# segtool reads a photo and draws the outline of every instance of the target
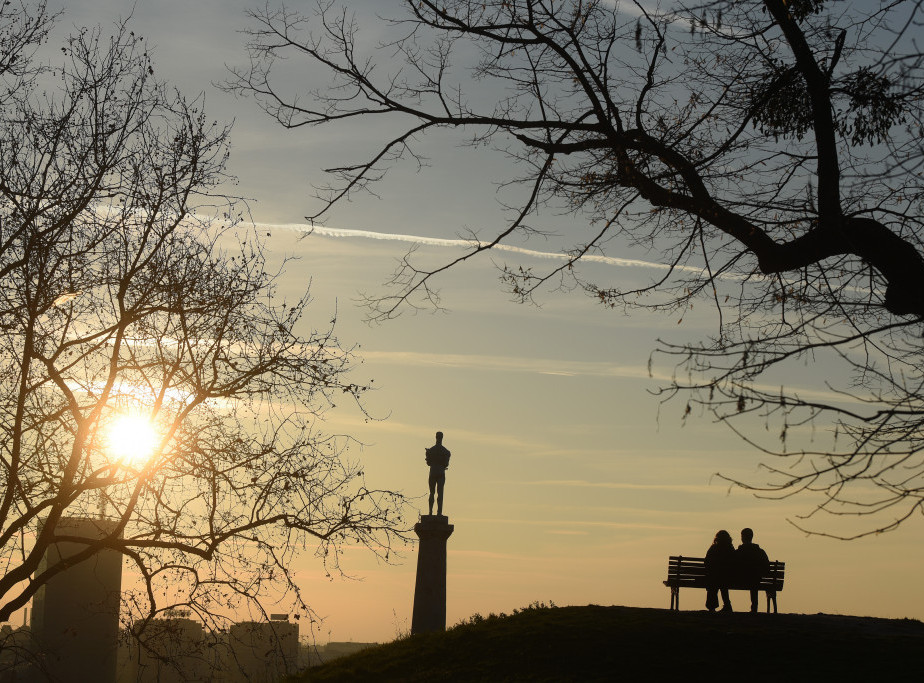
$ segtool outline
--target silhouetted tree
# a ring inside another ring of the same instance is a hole
[[[416,160],[426,137],[463,128],[475,145],[493,144],[517,161],[524,198],[502,228],[485,238],[474,237],[469,252],[436,268],[420,268],[409,255],[395,276],[391,293],[372,301],[374,318],[388,319],[406,307],[439,303],[431,283],[444,270],[533,229],[530,224],[540,207],[586,218],[573,228],[573,248],[549,271],[507,267],[502,275],[516,297],[527,301],[545,284],[575,284],[610,308],[686,311],[699,299],[715,310],[716,332],[710,339],[688,344],[662,343],[655,356],[676,363],[675,379],[662,395],[686,394],[688,414],[699,403],[759,448],[784,460],[769,460],[766,479],[742,484],[767,496],[809,492],[822,514],[872,516],[872,524],[854,523],[846,537],[893,528],[924,507],[922,330],[924,262],[921,257],[922,55],[914,38],[922,23],[920,0],[873,3],[797,0],[650,3],[597,0],[409,0],[390,17],[397,38],[379,46],[361,44],[354,15],[325,0],[312,17],[270,7],[253,13],[249,37],[250,67],[233,71],[229,88],[252,95],[268,113],[289,129],[361,118],[368,123],[403,120],[406,125],[368,158],[330,169],[334,182],[309,220],[317,220],[404,158]],[[587,280],[581,260],[628,245],[645,248],[666,269],[641,288]],[[330,76],[329,87],[302,95],[274,77],[274,58],[301,57],[314,75],[321,68]],[[801,363],[826,362],[831,380],[824,386],[784,389]],[[771,442],[761,441],[762,424],[773,425]],[[833,438],[811,441],[816,426]]]
[[[400,529],[401,495],[366,488],[361,468],[344,456],[349,440],[320,433],[318,420],[337,399],[358,400],[365,389],[347,378],[354,354],[339,344],[327,323],[317,332],[303,319],[309,296],[286,302],[275,296],[276,275],[269,273],[259,240],[234,221],[234,202],[221,194],[229,148],[229,128],[205,116],[199,101],[189,101],[157,79],[144,40],[121,23],[110,37],[100,29],[81,29],[61,47],[56,64],[38,60],[36,53],[56,19],[40,4],[5,3],[0,9],[0,429],[0,622],[27,604],[41,586],[67,566],[61,562],[40,569],[40,560],[51,544],[64,540],[83,547],[70,564],[109,548],[125,555],[132,580],[125,579],[127,613],[132,620],[150,617],[180,604],[211,627],[245,605],[255,615],[263,599],[286,599],[305,611],[289,568],[297,549],[313,550],[330,572],[337,568],[342,544],[360,545],[385,558]],[[116,449],[111,429],[126,416],[136,419],[134,439],[140,441],[145,420],[153,431],[152,452],[136,459]],[[75,517],[111,520],[104,538],[85,538],[57,527],[62,519]]]

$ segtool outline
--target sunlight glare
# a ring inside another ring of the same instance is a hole
[[[108,452],[112,458],[128,465],[141,465],[151,456],[157,447],[159,438],[156,430],[151,421],[143,417],[132,415],[125,415],[115,420],[108,430]]]

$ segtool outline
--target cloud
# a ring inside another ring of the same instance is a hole
[[[615,482],[591,482],[584,480],[536,480],[538,481],[510,482],[530,486],[576,487],[585,488],[597,488],[623,490],[636,490],[695,493],[715,493],[720,492],[724,493],[725,489],[712,486],[698,485],[639,484]]]
[[[699,531],[699,526],[674,525],[642,522],[617,522],[597,520],[559,520],[483,518],[454,517],[453,521],[457,524],[461,523],[472,524],[477,523],[494,525],[501,524],[509,524],[521,527],[531,526],[536,527],[551,527],[559,531],[564,527],[581,527],[591,529],[624,529],[629,530],[636,529],[670,531]],[[475,554],[479,551],[469,551]]]
[[[410,351],[371,351],[363,349],[362,356],[367,362],[372,362],[419,366],[424,365],[435,365],[461,369],[516,372],[563,376],[581,376],[649,379],[649,372],[647,366],[633,365],[622,365],[604,362],[581,361],[541,358],[522,358],[518,357],[463,354],[433,353]]]
[[[618,365],[611,363],[457,354],[422,353],[410,351],[363,351],[364,358],[387,363],[410,365],[441,365],[447,367],[569,376],[649,379],[660,383],[670,383],[673,379],[672,374],[643,366]],[[424,245],[443,248],[472,248],[472,243],[466,240],[428,237],[415,235],[384,233],[364,230],[321,227],[310,228],[307,224],[293,224],[262,225],[266,230],[279,229],[335,239],[363,239]],[[821,401],[841,405],[858,405],[860,400],[828,389],[813,389],[791,385],[786,389],[804,400]],[[667,270],[669,265],[635,259],[628,259],[590,254],[582,257],[583,261],[602,263],[610,266]],[[563,260],[569,258],[567,254],[556,252],[545,252],[507,245],[497,245],[494,250],[510,252],[535,258]],[[716,279],[728,281],[738,281],[749,278],[754,282],[764,276],[757,274],[735,273],[721,273]],[[754,390],[772,393],[779,391],[779,387],[766,384],[753,384]],[[674,270],[703,275],[703,270],[694,266],[677,266]],[[851,291],[868,295],[868,291],[851,287]]]

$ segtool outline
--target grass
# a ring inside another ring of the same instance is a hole
[[[920,680],[921,661],[924,656],[924,623],[914,620],[893,620],[820,614],[816,615],[685,612],[612,606],[552,607],[536,604],[510,615],[475,616],[443,633],[421,634],[378,646],[306,671],[292,681],[400,681],[404,682],[503,681],[610,681],[615,680],[662,681],[677,678],[747,681],[789,681]]]

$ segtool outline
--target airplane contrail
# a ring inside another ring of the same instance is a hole
[[[301,224],[283,224],[279,225],[265,225],[269,229],[276,228],[285,229],[307,234],[333,238],[356,238],[410,243],[428,246],[455,248],[471,248],[474,244],[469,240],[427,237],[407,234],[385,233],[363,230],[324,227],[320,226],[311,227]],[[669,270],[671,266],[665,264],[641,260],[607,256],[596,254],[587,254],[581,257],[581,261],[624,267],[635,267],[662,270]],[[566,253],[542,251],[498,243],[492,250],[513,253],[534,258],[564,260],[571,257]],[[703,273],[702,269],[691,266],[679,265],[672,267],[676,270],[697,273]]]
[[[427,246],[451,248],[472,248],[475,243],[469,240],[428,237],[424,236],[316,226],[312,227],[302,224],[261,224],[260,227],[270,230],[275,229],[284,229],[308,235],[315,235],[332,238],[355,238],[408,243]],[[591,262],[620,267],[641,268],[665,271],[685,272],[708,277],[706,268],[679,264],[671,266],[663,263],[594,254],[585,254],[578,259],[583,262]],[[572,257],[567,253],[542,251],[504,244],[498,244],[491,248],[492,251],[501,251],[541,259],[565,260]],[[759,280],[769,277],[758,272],[722,272],[712,277],[717,280],[726,281]],[[850,286],[848,290],[864,295],[869,294],[869,288]],[[789,278],[784,278],[784,282],[790,282]]]

